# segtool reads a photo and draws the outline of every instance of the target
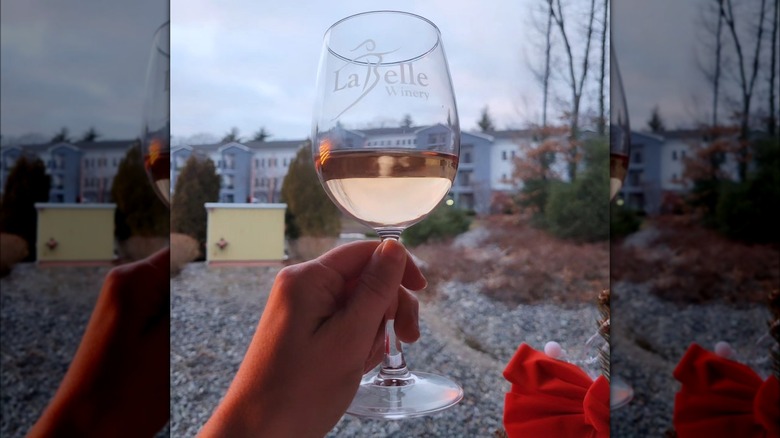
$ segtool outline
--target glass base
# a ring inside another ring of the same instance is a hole
[[[448,378],[432,374],[420,372],[411,373],[410,377],[403,380],[389,382],[385,380],[387,386],[377,384],[377,371],[363,376],[360,387],[346,413],[356,416],[368,418],[401,419],[417,417],[441,411],[451,407],[458,403],[463,397],[463,389],[456,383]]]
[[[610,409],[612,410],[620,408],[628,404],[632,400],[634,393],[633,388],[618,377],[613,376],[610,383]]]

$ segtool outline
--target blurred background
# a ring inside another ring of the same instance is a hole
[[[154,31],[169,18],[166,2],[143,1],[126,4],[94,2],[28,2],[11,0],[0,5],[0,225],[0,330],[1,409],[0,436],[24,436],[52,397],[77,348],[106,273],[114,265],[141,258],[167,243],[169,223],[167,208],[154,195],[145,173],[137,141],[141,133],[144,84]]]
[[[344,417],[330,436],[491,436],[501,433],[504,395],[510,386],[500,374],[521,342],[541,350],[548,340],[561,343],[569,360],[598,376],[597,352],[584,344],[609,313],[608,303],[597,303],[600,291],[612,287],[614,373],[634,387],[634,400],[612,413],[613,437],[673,434],[674,368],[692,341],[712,350],[717,341],[729,342],[735,357],[766,377],[770,371],[767,296],[779,288],[777,94],[777,2],[720,2],[694,1],[622,2],[611,9],[607,1],[496,1],[486,5],[438,0],[427,2],[377,2],[369,8],[406,10],[427,17],[440,27],[453,79],[463,133],[460,169],[450,195],[430,217],[403,234],[430,283],[420,295],[422,340],[407,348],[410,367],[448,375],[463,385],[467,396],[457,407],[431,417],[391,423]],[[0,310],[3,436],[22,436],[46,405],[71,360],[106,272],[115,264],[141,258],[170,241],[172,247],[171,364],[171,436],[193,436],[218,403],[243,358],[276,273],[283,265],[313,258],[337,244],[376,236],[337,211],[320,188],[308,151],[318,58],[325,30],[337,20],[368,9],[360,2],[191,2],[139,2],[123,6],[92,2],[54,5],[5,0],[0,7],[0,193]],[[144,81],[154,30],[171,18],[171,215],[151,190],[136,143],[140,134]],[[608,160],[605,117],[609,107],[609,43],[620,61],[631,124],[633,149],[624,188],[613,205],[608,204]],[[386,142],[416,121],[380,118],[362,128],[365,135]]]
[[[550,3],[541,1],[497,1],[479,5],[463,1],[339,2],[233,2],[229,4],[205,1],[171,3],[172,245],[196,236],[201,254],[172,280],[172,434],[193,435],[208,416],[228,386],[253,333],[273,278],[281,265],[313,258],[335,245],[353,240],[377,238],[369,229],[340,214],[322,190],[314,170],[309,142],[322,37],[330,25],[349,15],[373,9],[405,10],[426,17],[439,27],[449,63],[462,129],[459,171],[450,194],[429,218],[405,231],[402,237],[430,282],[420,295],[422,340],[407,347],[409,368],[451,376],[465,388],[465,399],[456,407],[431,417],[391,422],[344,417],[329,436],[491,436],[502,431],[504,397],[510,386],[501,374],[521,342],[541,350],[547,341],[559,341],[568,357],[598,376],[597,351],[584,343],[598,328],[597,296],[608,287],[609,246],[608,161],[605,119],[609,106],[609,15],[605,2],[568,1]],[[413,115],[380,117],[357,128],[370,140],[393,145],[404,132],[418,123]],[[260,254],[260,248],[278,248],[276,254]],[[283,203],[285,218],[271,213]],[[246,241],[262,234],[264,243]],[[284,234],[284,247],[273,239]],[[217,203],[203,212],[203,202]]]
[[[695,343],[712,352],[719,341],[730,344],[730,358],[746,364],[765,379],[772,370],[771,348],[777,353],[777,341],[769,337],[769,320],[777,317],[780,263],[777,203],[780,197],[780,149],[778,145],[777,2],[721,2],[625,1],[613,5],[612,39],[622,72],[632,131],[632,148],[627,178],[611,215],[612,355],[613,370],[634,388],[634,398],[628,405],[612,412],[612,437],[673,435],[673,399],[681,384],[671,375],[690,344]],[[774,294],[774,318],[769,307],[770,294]]]

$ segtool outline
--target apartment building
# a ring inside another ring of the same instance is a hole
[[[4,192],[7,176],[19,157],[25,155],[42,159],[51,178],[49,201],[59,203],[111,203],[110,192],[114,177],[117,172],[119,164],[132,144],[133,140],[120,140],[71,143],[63,142],[59,143],[3,146],[0,150],[0,193]]]

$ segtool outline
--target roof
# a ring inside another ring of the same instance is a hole
[[[530,129],[509,129],[511,130],[491,131],[483,134],[491,135],[494,139],[505,139],[524,138],[528,138],[533,137],[535,131]]]
[[[83,151],[106,150],[118,150],[125,151],[137,141],[133,139],[134,140],[113,140],[89,142],[78,142],[74,143],[70,142],[28,144],[16,145],[20,148],[27,151],[38,153],[46,152],[56,146],[65,145],[77,148]]]
[[[307,140],[291,140],[269,141],[258,141],[238,142],[224,143],[204,144],[184,145],[184,147],[188,147],[192,150],[209,153],[213,152],[217,152],[223,147],[230,144],[240,145],[252,150],[273,149],[294,149],[296,150],[304,144]],[[177,146],[177,148],[181,148],[183,146]]]

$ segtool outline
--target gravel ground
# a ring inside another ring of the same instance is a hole
[[[755,347],[756,341],[767,331],[768,309],[763,305],[736,306],[719,304],[681,306],[661,300],[650,292],[648,286],[626,283],[613,284],[611,297],[612,331],[611,362],[614,376],[620,377],[634,388],[634,398],[629,404],[611,412],[611,434],[612,438],[629,437],[662,437],[667,430],[671,429],[674,397],[680,386],[671,373],[693,341],[710,351],[718,341],[728,341],[737,354],[736,360],[750,365],[766,379],[771,367],[767,351]]]
[[[103,280],[111,267],[56,267],[40,268],[34,263],[17,264],[9,276],[0,279],[0,401],[1,410],[0,437],[22,437],[41,414],[56,390],[78,346],[100,290]],[[169,436],[167,426],[158,436]]]
[[[0,433],[3,437],[22,437],[42,412],[62,379],[77,348],[108,267],[54,268],[39,268],[30,262],[15,266],[10,275],[0,280],[0,358],[2,390],[1,394],[2,418]]]
[[[547,340],[565,340],[573,345],[583,345],[594,320],[595,309],[560,310],[550,305],[521,306],[511,310],[482,296],[473,285],[448,283],[442,285],[435,301],[421,302],[421,340],[405,348],[410,368],[451,376],[464,387],[465,398],[459,405],[447,411],[427,417],[402,421],[377,421],[344,416],[328,436],[335,437],[491,437],[502,425],[504,392],[510,387],[500,374],[521,341],[541,349]],[[253,334],[277,268],[209,268],[201,264],[190,264],[172,283],[172,417],[171,426],[172,436],[193,436],[206,420],[231,382]]]
[[[466,396],[463,402],[451,410],[428,417],[404,421],[363,420],[345,416],[328,436],[338,437],[397,436],[490,437],[501,425],[504,392],[509,388],[500,373],[521,341],[541,349],[547,340],[561,341],[572,359],[583,355],[577,349],[590,334],[596,311],[590,307],[563,310],[551,305],[520,306],[512,310],[479,294],[475,285],[444,283],[431,299],[424,299],[421,308],[422,341],[406,348],[411,368],[450,375],[464,386]],[[719,304],[680,306],[657,299],[645,286],[625,283],[613,285],[613,340],[612,357],[614,373],[635,387],[634,401],[612,413],[612,437],[661,436],[671,427],[673,398],[680,385],[672,378],[672,370],[692,341],[709,349],[720,340],[729,341],[740,357],[765,374],[770,366],[761,354],[751,350],[751,344],[764,333],[768,312],[764,306],[735,307]],[[22,264],[0,282],[0,361],[2,379],[0,436],[22,437],[44,408],[64,374],[81,337],[107,268],[39,268],[33,264]],[[191,264],[172,283],[172,310],[171,389],[172,405],[171,436],[192,437],[210,414],[232,379],[253,333],[277,268],[208,268],[203,264]]]
[[[449,283],[441,285],[435,299],[423,300],[421,307],[421,341],[406,348],[410,368],[449,375],[464,387],[465,399],[449,411],[427,417],[403,421],[366,420],[345,416],[328,436],[335,437],[418,436],[443,437],[491,437],[501,426],[504,394],[509,386],[500,373],[521,341],[541,349],[547,340],[559,340],[574,358],[588,336],[596,312],[590,308],[561,310],[553,305],[522,306],[510,309],[479,294],[475,285]],[[33,264],[19,264],[10,275],[0,280],[0,344],[2,379],[0,436],[22,437],[44,409],[60,382],[78,345],[108,267],[40,268]],[[253,333],[278,268],[266,267],[207,268],[202,262],[189,265],[172,283],[171,370],[171,423],[159,436],[193,437],[213,410],[232,379]]]

